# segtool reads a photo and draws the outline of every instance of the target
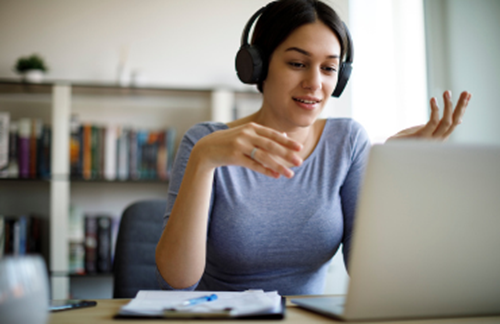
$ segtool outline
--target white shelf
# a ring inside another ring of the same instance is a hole
[[[67,227],[70,204],[76,204],[88,213],[96,212],[119,216],[127,205],[135,200],[150,198],[165,198],[169,183],[156,181],[71,181],[69,174],[69,123],[71,114],[77,114],[81,121],[97,124],[129,125],[139,128],[155,129],[173,127],[177,129],[177,146],[182,136],[187,129],[197,122],[210,120],[224,122],[231,121],[235,115],[235,107],[239,108],[239,115],[255,111],[260,105],[260,95],[253,92],[234,92],[229,90],[140,88],[123,88],[113,85],[71,84],[65,81],[40,84],[24,84],[16,81],[0,80],[0,111],[10,111],[12,121],[24,117],[41,118],[45,124],[52,124],[52,142],[51,171],[54,176],[50,180],[28,182],[33,184],[40,197],[39,201],[50,201],[49,206],[45,206],[39,213],[48,213],[50,231],[49,246],[52,299],[67,299],[72,290],[70,276],[60,274],[68,274],[68,246]],[[0,192],[8,192],[11,184],[22,189],[12,192],[13,201],[28,199],[21,187],[27,180],[8,180],[0,182]],[[10,207],[2,203],[0,212],[12,212]],[[15,211],[19,213],[30,212],[27,210]]]

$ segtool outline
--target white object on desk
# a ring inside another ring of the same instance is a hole
[[[279,311],[281,304],[281,297],[276,291],[270,292],[264,292],[261,290],[252,290],[241,292],[215,292],[193,291],[139,291],[136,297],[120,309],[120,315],[134,315],[157,316],[163,316],[165,309],[180,309],[185,313],[187,312],[195,314],[200,313],[221,313],[228,309],[231,317],[252,315],[266,312],[270,312],[274,310]],[[218,296],[217,300],[192,306],[188,308],[179,308],[179,304],[186,300],[208,295],[213,293]]]

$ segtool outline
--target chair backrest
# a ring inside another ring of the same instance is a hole
[[[155,249],[162,232],[163,216],[166,210],[166,200],[146,200],[133,203],[126,208],[122,215],[117,238],[113,268],[114,278],[113,298],[133,298],[139,290],[155,290],[159,289],[156,279],[155,272],[156,268],[155,257]]]

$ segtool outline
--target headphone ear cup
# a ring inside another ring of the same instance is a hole
[[[237,74],[239,78],[243,83],[250,84],[255,84],[261,81],[262,75],[263,65],[262,56],[259,49],[257,47],[248,45],[243,45],[240,49],[237,54],[235,63],[236,67]]]
[[[351,63],[347,63],[345,62],[343,63],[342,63],[339,71],[337,84],[332,95],[334,97],[340,97],[347,84],[350,77],[352,71],[352,67]]]

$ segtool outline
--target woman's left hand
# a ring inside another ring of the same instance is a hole
[[[431,114],[428,124],[416,126],[402,130],[387,140],[398,139],[417,139],[422,138],[422,139],[445,140],[449,137],[454,130],[461,122],[467,106],[472,96],[472,94],[466,91],[462,92],[455,108],[453,110],[453,103],[451,99],[451,91],[448,90],[443,93],[444,105],[444,111],[441,120],[439,114],[439,109],[436,98],[431,98],[430,102],[431,110]]]

